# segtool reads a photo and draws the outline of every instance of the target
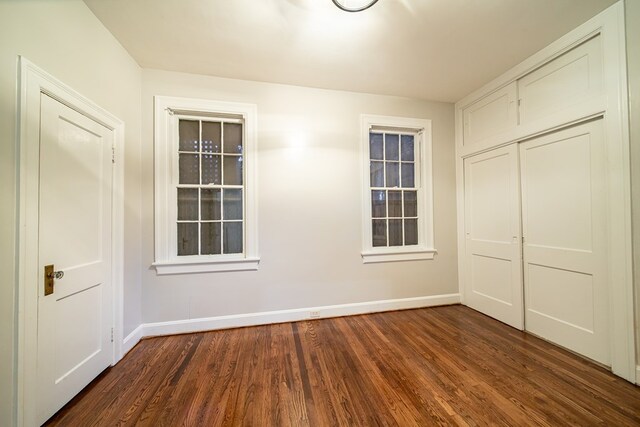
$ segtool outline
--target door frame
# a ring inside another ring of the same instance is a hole
[[[124,122],[35,65],[21,55],[18,59],[18,96],[17,132],[18,156],[16,160],[19,168],[18,187],[17,279],[16,299],[17,315],[17,374],[15,379],[17,392],[17,425],[36,425],[37,355],[38,291],[41,277],[38,264],[39,217],[39,194],[40,96],[45,94],[102,125],[114,133],[113,151],[112,206],[112,267],[111,271],[113,320],[112,366],[123,357],[123,307],[124,171]]]

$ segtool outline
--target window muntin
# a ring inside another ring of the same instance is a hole
[[[197,119],[178,116],[178,143],[177,224],[177,256],[238,254],[244,252],[244,223],[243,124],[241,120],[221,119]]]
[[[418,244],[418,212],[417,208],[418,190],[416,183],[416,147],[417,133],[390,131],[370,130],[369,135],[369,160],[370,178],[372,247],[382,247],[413,246]]]

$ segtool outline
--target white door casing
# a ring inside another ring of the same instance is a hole
[[[123,313],[122,309],[123,277],[123,247],[124,203],[123,195],[124,163],[124,123],[23,57],[20,57],[18,104],[19,183],[18,273],[17,296],[17,373],[16,380],[17,394],[15,407],[17,424],[26,426],[37,425],[40,420],[37,407],[40,401],[40,384],[38,380],[38,326],[39,296],[42,292],[44,278],[42,268],[46,261],[40,261],[40,125],[41,99],[44,93],[77,113],[101,125],[111,133],[113,152],[107,155],[112,173],[109,193],[110,215],[109,230],[110,247],[103,246],[105,258],[111,261],[103,273],[110,278],[111,288],[108,312],[113,330],[113,342],[107,343],[109,364],[113,364],[122,358],[122,337]],[[77,270],[56,283],[56,292],[65,292],[65,285],[71,282]],[[42,325],[46,328],[55,328],[55,325]],[[58,371],[64,370],[65,366],[57,366]],[[61,245],[61,251],[66,250],[65,246]],[[80,292],[86,296],[91,293]]]
[[[609,334],[609,292],[607,282],[607,264],[606,185],[604,140],[601,119],[529,140],[520,144],[521,166],[524,276],[525,290],[525,316],[526,330],[606,365],[611,366]]]
[[[111,332],[112,324],[111,247],[112,131],[42,93],[40,134],[39,251],[39,262],[43,280],[38,292],[38,397],[37,406],[39,423],[43,423],[74,396],[112,362]],[[65,275],[56,280],[53,294],[44,294],[44,266],[51,264]]]
[[[466,272],[465,303],[475,309],[519,329],[523,329],[523,306],[520,216],[519,177],[517,147],[513,145],[464,159],[465,207],[465,258]]]

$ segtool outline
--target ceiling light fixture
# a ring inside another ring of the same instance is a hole
[[[348,12],[358,12],[363,11],[369,8],[375,4],[379,0],[332,0],[335,5],[342,10]]]

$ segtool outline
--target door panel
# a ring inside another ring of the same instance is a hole
[[[112,315],[111,274],[111,228],[112,132],[90,119],[45,95],[41,95],[39,228],[39,263],[42,272],[45,265],[53,264],[56,271],[64,271],[64,276],[54,281],[54,293],[45,296],[43,283],[39,283],[38,315],[38,421],[43,423],[111,363],[113,352],[111,340]]]
[[[543,118],[548,117],[575,106],[601,94],[603,85],[603,72],[602,37],[598,35],[581,44],[518,80],[518,92],[520,99],[520,124],[527,124]]]
[[[523,205],[522,212],[524,243],[523,247],[525,287],[525,321],[527,330],[606,365],[610,365],[608,323],[608,296],[606,280],[606,236],[605,209],[606,205],[602,121],[598,120],[527,141],[520,145],[521,176]]]
[[[523,329],[522,270],[519,208],[519,193],[517,149],[514,145],[509,147],[496,149],[464,160],[465,196],[465,256],[466,260],[465,299],[467,305],[490,316],[519,329]]]
[[[515,128],[517,124],[516,95],[516,82],[499,89],[482,99],[467,107],[463,111],[463,120],[464,124],[463,137],[463,142],[464,146],[472,145],[503,132]]]

